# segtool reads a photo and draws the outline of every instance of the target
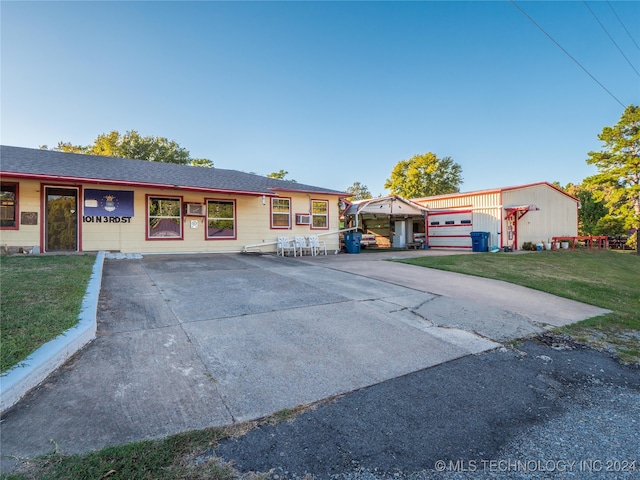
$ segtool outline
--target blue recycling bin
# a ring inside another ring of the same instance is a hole
[[[361,245],[362,233],[348,233],[344,235],[345,242],[345,246],[347,253],[352,254],[359,254],[361,250]]]
[[[472,252],[488,252],[488,244],[489,232],[469,232],[472,240]]]

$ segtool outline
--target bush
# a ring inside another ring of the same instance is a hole
[[[594,229],[594,235],[607,235],[611,236],[622,235],[626,233],[626,230],[624,226],[624,219],[610,215],[607,215],[599,219]]]

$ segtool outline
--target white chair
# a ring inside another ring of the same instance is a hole
[[[304,252],[311,253],[313,253],[312,252],[311,248],[307,242],[306,238],[303,236],[295,236],[294,239],[294,245],[300,254],[300,256],[304,256]]]
[[[290,254],[292,251],[295,258],[296,254],[296,247],[288,237],[278,237],[277,242],[277,255],[285,257],[285,253]]]
[[[313,235],[308,237],[310,248],[311,246],[311,251],[314,256],[318,255],[321,249],[324,251],[324,255],[327,255],[326,245],[324,241],[319,240],[319,238],[317,235]]]

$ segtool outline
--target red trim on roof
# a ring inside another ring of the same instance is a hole
[[[204,192],[212,192],[230,194],[255,196],[259,197],[263,195],[271,197],[278,197],[276,193],[234,190],[216,189],[209,189],[201,187],[193,187],[165,184],[159,184],[143,182],[136,182],[112,180],[100,179],[94,179],[79,177],[53,176],[49,175],[6,172],[0,172],[3,177],[17,178],[59,182],[96,184],[101,185],[114,185],[132,187],[140,187],[189,191]]]
[[[541,185],[546,185],[559,192],[569,197],[577,202],[579,201],[579,199],[571,195],[563,190],[548,182],[538,182],[534,183],[517,186],[507,187],[502,188],[501,191],[507,191],[521,189]]]
[[[491,189],[487,190],[482,190],[470,192],[464,192],[456,193],[434,196],[417,198],[410,201],[416,202],[433,200],[437,200],[451,198],[480,195],[483,194],[500,192],[502,189]],[[441,207],[444,208],[450,208],[450,207]],[[451,207],[452,209],[456,207]]]
[[[277,187],[272,187],[268,189],[274,192],[282,191],[285,192],[292,192],[307,193],[321,196],[321,195],[344,196],[349,196],[350,194],[343,192],[327,192],[315,190],[292,189],[288,189]]]
[[[541,185],[546,185],[559,192],[578,202],[578,199],[559,188],[545,181],[539,182],[514,186],[497,188],[467,192],[463,192],[457,193],[412,199],[413,202],[435,200],[460,197],[481,195],[491,193],[501,193],[507,191],[516,190]]]

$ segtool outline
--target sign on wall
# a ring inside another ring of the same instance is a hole
[[[37,225],[38,212],[21,212],[21,224],[24,225]]]
[[[84,216],[109,217],[134,217],[134,192],[132,191],[84,189]]]

